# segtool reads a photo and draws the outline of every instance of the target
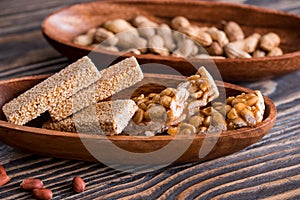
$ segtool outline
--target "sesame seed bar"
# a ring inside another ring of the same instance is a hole
[[[97,103],[87,107],[69,117],[57,122],[52,121],[48,121],[43,124],[43,128],[61,131],[74,132],[87,133],[92,134],[96,134],[115,135],[120,134],[127,125],[138,108],[133,100],[124,100],[106,101]]]
[[[135,57],[130,57],[115,64],[101,71],[100,70],[101,77],[98,81],[87,88],[81,90],[77,93],[71,97],[59,102],[53,109],[49,111],[51,118],[55,121],[59,121],[69,116],[90,105],[90,104],[98,102],[109,97],[118,92],[131,86],[135,84],[143,79],[143,74],[139,65]]]
[[[63,69],[59,72],[53,75],[48,78],[7,103],[3,107],[3,111],[8,121],[15,124],[23,125],[35,118],[46,111],[56,106],[60,101],[62,99],[68,98],[83,88],[88,86],[96,81],[100,78],[100,74],[98,70],[89,58],[85,56]]]

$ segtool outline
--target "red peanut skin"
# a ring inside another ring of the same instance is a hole
[[[11,179],[8,175],[4,174],[1,174],[0,177],[0,187],[4,185],[10,181]]]
[[[20,185],[21,188],[25,190],[31,190],[39,188],[43,188],[43,186],[44,186],[42,181],[40,179],[30,178],[26,178],[28,179],[24,179],[22,183]]]
[[[1,165],[0,166],[0,175],[7,175],[5,168]]]
[[[48,200],[52,199],[53,195],[52,191],[50,189],[44,188],[36,188],[38,189],[33,189],[32,194],[33,197],[40,200]]]
[[[74,191],[78,193],[80,193],[84,191],[85,189],[85,183],[83,179],[81,177],[78,176],[74,177],[74,178],[72,182],[72,186]]]

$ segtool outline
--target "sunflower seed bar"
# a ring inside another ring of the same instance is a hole
[[[121,133],[124,128],[126,127],[129,121],[137,110],[136,104],[131,100],[117,100],[113,101],[100,102],[85,108],[71,116],[58,122],[48,121],[44,123],[43,128],[51,129],[60,131],[75,132],[94,134],[116,135]]]
[[[37,117],[41,114],[48,110],[52,110],[62,100],[67,98],[71,96],[83,88],[89,86],[100,78],[100,75],[98,70],[89,58],[85,56],[72,64],[63,69],[59,72],[48,78],[4,105],[3,107],[3,111],[8,121],[15,124],[23,125]]]
[[[135,84],[143,79],[143,74],[139,65],[135,57],[130,57],[104,70],[100,71],[101,77],[96,83],[87,88],[80,91],[71,97],[63,101],[58,102],[58,104],[51,110],[49,110],[50,115],[53,120],[58,121],[63,119],[90,105],[90,104],[98,102],[109,97],[118,92],[131,86]]]

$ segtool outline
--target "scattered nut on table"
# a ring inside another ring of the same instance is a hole
[[[24,179],[20,185],[20,188],[24,190],[30,190],[28,191],[38,188],[43,188],[44,184],[43,183],[40,179],[32,178],[27,178],[25,179]]]
[[[72,183],[72,187],[75,192],[80,193],[84,191],[85,189],[86,184],[85,183],[83,179],[81,177],[77,176],[73,178]]]

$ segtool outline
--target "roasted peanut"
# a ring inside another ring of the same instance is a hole
[[[24,190],[31,190],[39,188],[43,188],[44,184],[43,183],[40,179],[32,178],[27,178],[25,179],[24,179],[20,185],[20,189],[21,188]]]
[[[213,42],[210,46],[206,48],[206,52],[207,51],[209,55],[215,56],[222,55],[224,54],[224,50],[223,49],[218,42]]]
[[[159,105],[151,107],[148,111],[149,111],[149,114],[150,120],[156,120],[164,118],[165,114],[166,114],[166,110],[163,106]]]
[[[186,27],[191,25],[190,24],[189,20],[182,16],[178,16],[174,18],[173,19],[171,23],[172,25],[172,29],[173,27],[176,31],[177,30],[182,27]]]
[[[115,37],[113,33],[103,28],[98,28],[96,31],[94,36],[95,40],[103,45],[108,46],[113,46],[117,44],[118,42],[118,37]]]
[[[265,35],[263,35],[260,39],[260,47],[265,50],[270,51],[276,47],[278,47],[280,43],[280,38],[276,33],[270,32],[272,33],[269,33]]]
[[[193,41],[189,39],[185,39],[185,40],[179,43],[178,45],[178,49],[174,51],[172,55],[178,57],[188,57],[193,54],[194,48],[194,43]]]
[[[258,49],[259,50],[255,50],[253,53],[253,57],[259,58],[260,57],[265,57],[266,55],[267,54],[263,51]]]
[[[278,56],[283,55],[283,52],[281,48],[277,47],[273,48],[267,55],[268,56]]]
[[[147,40],[136,35],[135,32],[129,31],[127,32],[123,32],[116,35],[116,37],[118,37],[119,42],[118,40],[117,46],[126,50],[129,49],[134,48],[140,50],[141,52],[145,52],[147,45]]]
[[[0,187],[4,185],[10,181],[11,179],[8,175],[4,174],[1,174],[0,177]]]
[[[178,29],[178,31],[183,33],[190,37],[190,38],[198,43],[203,46],[207,46],[211,45],[213,41],[210,35],[207,33],[203,31],[200,31],[195,28],[191,26],[186,26],[188,27],[182,27]]]
[[[140,35],[141,36],[148,39],[155,35],[156,33],[156,32],[155,28],[151,27],[148,27],[147,24],[142,24],[138,29],[138,31]]]
[[[201,124],[202,126],[202,123],[204,119],[204,118],[199,115],[194,115],[196,116],[192,116],[189,120],[189,123],[195,127],[196,128],[198,128]]]
[[[170,108],[170,106],[172,99],[170,96],[162,96],[160,99],[160,104],[166,108]]]
[[[169,127],[167,132],[168,132],[169,135],[176,135],[179,131],[179,127],[175,126],[177,127]]]
[[[217,29],[216,27],[211,27],[206,30],[207,33],[210,34],[211,38],[215,41],[217,41],[220,47],[222,47],[229,43],[229,41],[227,37],[225,32]]]
[[[232,43],[228,43],[225,47],[224,52],[225,50],[226,55],[230,58],[251,58],[251,55],[241,49],[237,48],[236,46],[231,44]]]
[[[149,40],[148,45],[150,49],[151,52],[156,53],[163,56],[167,56],[169,55],[169,51],[168,49],[164,47],[164,41],[162,37],[158,35],[156,35],[152,36]]]
[[[85,189],[85,185],[86,185],[84,181],[81,177],[77,176],[72,180],[72,187],[75,192],[80,193],[84,191]]]
[[[144,113],[143,109],[139,108],[134,115],[132,119],[132,120],[137,124],[141,123],[143,119]]]
[[[225,32],[228,37],[229,41],[231,42],[239,40],[243,40],[244,38],[244,33],[241,27],[236,22],[230,21],[229,22],[225,24],[224,29]]]
[[[83,34],[78,36],[74,38],[74,43],[79,45],[86,46],[90,45],[92,44],[94,39],[94,35],[96,31],[96,29],[91,29],[85,34]]]
[[[113,52],[119,52],[119,49],[115,46],[107,46],[99,45],[95,45],[95,47],[101,49]]]
[[[133,19],[133,25],[135,25],[137,27],[144,27],[143,25],[147,24],[147,27],[152,27],[157,28],[158,26],[158,24],[157,23],[152,21],[148,18],[144,16],[140,15],[138,16]]]
[[[247,52],[248,53],[253,53],[256,49],[259,43],[259,42],[261,35],[257,33],[255,33],[251,35],[244,40],[244,45],[243,50]]]
[[[196,133],[196,129],[193,125],[185,123],[182,123],[179,128],[180,128],[179,135],[189,135],[194,134]]]
[[[161,36],[163,38],[164,42],[164,46],[170,51],[172,51],[176,46],[173,39],[172,31],[168,25],[166,24],[161,24],[157,30],[157,34]]]
[[[5,168],[1,165],[0,166],[0,175],[7,175]]]
[[[137,30],[129,23],[126,20],[122,19],[117,19],[113,20],[110,20],[106,22],[105,22],[103,26],[108,30],[114,33],[118,33],[122,32],[129,31],[137,35],[138,35]]]
[[[32,194],[33,197],[37,199],[44,200],[48,200],[52,199],[53,195],[52,191],[50,189],[44,188],[35,188],[37,189],[33,189]]]

